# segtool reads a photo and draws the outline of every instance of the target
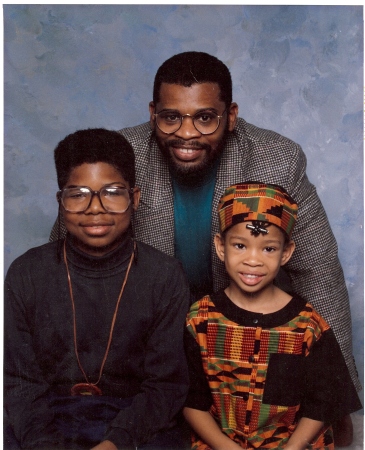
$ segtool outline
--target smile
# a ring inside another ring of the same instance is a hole
[[[259,283],[260,283],[264,276],[264,274],[243,273],[239,273],[239,276],[242,281],[247,285],[253,286]]]
[[[183,161],[191,161],[197,159],[202,153],[202,149],[200,149],[189,147],[190,148],[184,147],[176,147],[172,146],[172,151],[175,157],[176,158]]]
[[[112,224],[108,223],[90,223],[92,224],[87,224],[81,225],[84,230],[85,230],[86,234],[94,236],[100,236],[105,234],[109,231],[112,226]]]

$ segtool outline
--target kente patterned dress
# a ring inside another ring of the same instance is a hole
[[[271,314],[262,314],[246,311],[233,304],[222,290],[211,296],[207,296],[192,305],[187,321],[186,343],[191,385],[186,406],[201,410],[209,410],[223,432],[243,448],[251,449],[258,448],[283,449],[302,416],[326,422],[318,438],[307,448],[314,449],[334,449],[331,422],[341,416],[362,408],[339,347],[331,329],[324,319],[303,299],[294,296],[283,309]],[[211,448],[196,435],[192,437],[192,449],[207,450]]]

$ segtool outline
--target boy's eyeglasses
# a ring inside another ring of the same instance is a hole
[[[226,111],[224,110],[221,116],[212,111],[205,111],[199,112],[194,115],[187,114],[183,115],[177,112],[163,111],[154,114],[158,128],[165,134],[172,134],[179,130],[185,117],[191,117],[194,126],[198,132],[204,135],[208,135],[214,133],[218,128],[220,124],[220,120]]]
[[[102,206],[107,212],[118,213],[123,213],[128,209],[131,202],[131,196],[134,190],[120,187],[104,187],[99,191],[94,191],[88,187],[77,187],[73,188],[65,188],[57,192],[57,198],[61,203],[65,210],[72,213],[78,213],[86,211],[89,207],[94,196],[97,195]]]

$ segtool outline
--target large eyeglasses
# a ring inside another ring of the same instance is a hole
[[[172,134],[179,130],[185,117],[191,117],[194,126],[198,132],[204,135],[208,135],[214,133],[218,128],[220,124],[220,120],[226,111],[225,109],[221,116],[212,111],[205,111],[199,112],[194,115],[187,114],[183,115],[177,112],[169,111],[163,111],[153,114],[156,118],[156,122],[159,129],[166,134]]]
[[[73,188],[65,188],[57,192],[57,198],[62,204],[65,210],[72,213],[78,213],[86,211],[89,207],[94,196],[97,195],[102,206],[107,212],[120,213],[124,213],[128,208],[131,202],[131,196],[133,193],[133,189],[130,189],[118,187],[104,187],[99,191],[94,191],[87,187],[77,187]]]

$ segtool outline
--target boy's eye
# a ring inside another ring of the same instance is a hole
[[[264,250],[269,253],[276,251],[275,250],[275,248],[271,247],[266,247]]]
[[[241,249],[245,248],[244,244],[240,243],[236,243],[235,245],[234,243],[234,247],[241,250]]]

